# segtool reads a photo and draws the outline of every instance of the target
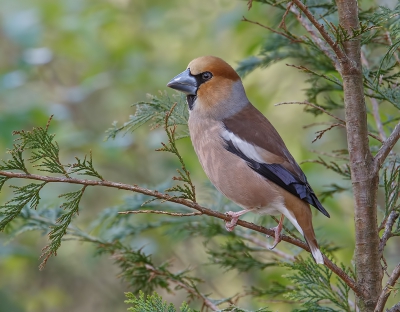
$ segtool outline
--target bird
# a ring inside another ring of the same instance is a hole
[[[312,223],[311,205],[328,217],[331,216],[321,204],[303,172],[287,148],[282,138],[267,118],[249,102],[239,74],[226,62],[216,56],[201,56],[191,61],[186,70],[176,76],[168,82],[167,87],[183,92],[186,96],[189,112],[188,126],[192,144],[202,167],[212,184],[224,195],[243,209],[237,212],[226,212],[232,218],[224,225],[229,232],[233,230],[240,216],[248,212],[271,215],[281,215],[278,225],[273,228],[275,238],[271,250],[280,242],[284,218],[286,217],[304,237],[317,264],[324,264],[324,260],[318,245]]]

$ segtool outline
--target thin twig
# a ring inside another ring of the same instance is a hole
[[[257,25],[270,31],[279,35],[283,36],[287,38],[293,42],[303,42],[303,40],[290,36],[287,34],[282,32],[276,31],[276,30],[272,28],[255,21],[250,20],[243,16],[242,19],[242,21]]]
[[[45,130],[48,131],[50,124],[54,116],[55,115],[51,115],[48,120],[46,125]]]
[[[342,160],[349,161],[349,157],[347,156],[348,157],[344,156],[341,156],[337,154],[333,154],[325,152],[323,152],[315,150],[310,150],[310,152],[320,155],[326,156]],[[333,152],[335,152],[334,150]]]
[[[298,20],[313,38],[314,42],[333,63],[336,69],[340,74],[341,70],[341,64],[349,61],[345,53],[341,50],[339,46],[330,36],[326,31],[323,25],[319,23],[305,5],[299,0],[291,1],[297,5],[295,6],[291,6],[289,11],[293,12]],[[315,32],[311,25],[314,25],[325,40],[324,42]],[[306,15],[307,19],[302,16],[297,9],[296,6],[303,12]],[[326,46],[325,42],[333,49],[335,55],[331,53],[327,46]]]
[[[282,105],[290,104],[294,104],[305,105],[310,106],[319,110],[323,112],[333,118],[339,121],[344,125],[346,124],[344,120],[328,112],[328,111],[321,107],[317,105],[311,103],[307,101],[302,101],[304,102],[282,102],[275,104],[275,106]],[[368,132],[368,135],[373,138],[382,143],[383,143],[381,139],[377,136],[370,132]],[[400,137],[400,132],[399,135]]]
[[[184,213],[170,212],[166,211],[150,210],[136,210],[132,211],[127,211],[117,212],[120,214],[160,214],[174,216],[182,217],[189,216],[193,216],[202,215],[202,213],[200,212]]]
[[[264,240],[261,240],[257,238],[253,235],[243,234],[235,234],[242,238],[247,240],[260,247],[265,248],[266,246],[266,244]],[[285,259],[289,261],[294,261],[295,259],[295,257],[282,251],[277,248],[273,248],[275,249],[265,249],[267,250],[274,253],[280,257]]]
[[[379,135],[382,142],[384,142],[387,138],[385,133],[383,127],[379,112],[379,104],[377,100],[377,99],[370,97],[370,100],[372,105],[373,111],[372,109],[374,119],[376,124]],[[368,93],[370,94],[373,92],[370,90],[368,90]]]
[[[139,193],[183,205],[196,210],[206,215],[224,220],[225,221],[231,221],[231,217],[223,213],[218,212],[202,206],[195,202],[186,199],[174,197],[168,194],[157,192],[159,191],[143,188],[137,185],[132,185],[104,180],[89,180],[72,178],[43,176],[34,174],[29,174],[5,171],[0,171],[0,176],[4,176],[10,178],[14,178],[35,180],[51,182],[66,183],[93,186],[102,186],[126,190]],[[325,265],[349,286],[355,293],[358,297],[365,296],[364,292],[358,287],[355,281],[340,268],[324,255],[323,256]],[[252,223],[241,220],[238,220],[237,224],[243,227],[271,236],[275,237],[275,231]],[[289,243],[310,252],[309,246],[303,241],[285,235],[281,235],[281,240]]]
[[[345,124],[345,121],[342,119],[332,114],[323,108],[319,106],[314,104],[307,101],[302,101],[304,102],[282,102],[275,104],[275,106],[284,105],[290,105],[295,104],[311,106],[312,107],[319,110],[333,118],[339,121],[340,123]]]
[[[219,311],[220,309],[205,296],[199,292],[195,288],[191,287],[185,283],[182,282],[178,280],[176,280],[167,275],[163,272],[158,270],[152,266],[147,264],[145,266],[147,270],[152,271],[154,274],[167,277],[170,281],[178,285],[187,291],[191,294],[203,301],[204,305],[205,305],[214,311]]]
[[[372,137],[373,138],[381,143],[383,143],[383,142],[380,137],[370,132],[368,132],[368,136]]]
[[[378,301],[376,306],[374,312],[382,312],[386,303],[387,300],[396,282],[400,277],[400,263],[396,265],[396,266],[388,280],[378,299]],[[397,310],[392,310],[395,311]]]
[[[316,122],[314,123],[308,124],[303,126],[303,129],[307,129],[315,126],[322,126],[320,125],[326,126],[330,126],[334,124],[330,122]]]
[[[387,271],[388,265],[386,260],[384,256],[382,254],[381,260],[383,261],[383,265],[382,268],[385,274],[389,277],[390,277]]]
[[[390,152],[399,139],[400,137],[400,121],[395,127],[393,131],[388,138],[383,144],[377,153],[374,158],[374,166],[375,174],[379,171],[383,163]]]
[[[179,160],[181,164],[181,168],[184,172],[183,174],[181,170],[177,169],[179,176],[171,179],[184,182],[184,186],[182,187],[178,185],[170,188],[165,191],[177,191],[183,193],[180,197],[189,199],[195,202],[196,200],[196,192],[195,187],[191,180],[190,173],[187,169],[185,164],[176,146],[176,131],[177,125],[175,124],[169,127],[169,120],[178,102],[175,102],[172,106],[170,110],[166,112],[164,123],[164,128],[165,132],[168,136],[169,146],[165,143],[161,143],[163,147],[155,151],[161,151],[170,152],[176,155]]]
[[[380,242],[379,247],[379,251],[382,255],[383,251],[383,250],[389,238],[393,236],[392,229],[393,226],[395,222],[399,216],[399,213],[395,211],[392,211],[387,219],[385,226],[385,229]]]
[[[286,32],[287,30],[285,20],[287,15],[288,15],[289,12],[291,7],[292,7],[293,3],[294,2],[289,2],[287,6],[286,10],[279,25],[278,24],[278,28],[281,28],[285,30]]]
[[[335,53],[339,59],[340,63],[347,62],[348,62],[348,59],[346,54],[340,48],[337,42],[334,41],[325,29],[323,25],[318,22],[314,16],[303,3],[299,0],[292,0],[301,11],[306,15],[308,19],[317,29],[321,35],[329,45]]]
[[[322,138],[323,135],[330,130],[334,128],[339,126],[344,127],[346,127],[341,123],[334,123],[336,124],[331,124],[329,127],[322,130],[320,130],[316,132],[317,136],[312,140],[312,144],[313,143]]]
[[[386,226],[387,219],[389,216],[390,215],[386,215],[386,216],[381,222],[381,223],[378,228],[378,232],[380,232],[383,228],[384,230],[385,224]]]
[[[386,139],[387,139],[380,116],[379,111],[379,104],[376,98],[371,97],[372,93],[372,92],[369,88],[367,91],[367,95],[369,96],[372,106],[372,111],[373,115],[379,135],[383,143]],[[367,68],[369,69],[369,64],[367,59],[365,55],[361,49],[361,57],[362,65]]]
[[[400,310],[400,302],[394,305],[394,306],[389,309],[388,308],[386,312],[399,312]]]
[[[326,162],[323,158],[319,157],[317,158],[319,159],[314,159],[306,160],[302,161],[302,165],[304,163],[316,163],[322,165],[327,168],[327,169],[332,170],[341,175],[346,177],[346,178],[350,177],[351,173],[350,172],[350,168],[348,164],[343,164],[345,165],[340,166],[336,163],[332,161],[329,163]]]
[[[342,88],[343,88],[343,84],[338,80],[334,78],[329,77],[325,75],[312,70],[306,67],[301,65],[287,64],[286,65],[286,66],[293,67],[307,73],[323,78]]]
[[[391,39],[390,32],[388,31],[386,31],[386,38],[390,46],[393,46],[393,43]],[[397,63],[400,64],[400,60],[399,57],[396,52],[394,53],[393,54],[395,58]]]

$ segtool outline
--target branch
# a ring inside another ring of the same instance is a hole
[[[201,215],[204,214],[200,212],[184,213],[178,213],[165,211],[151,210],[136,210],[132,211],[127,211],[117,212],[120,214],[142,214],[140,213],[149,214],[160,214],[180,217]],[[253,235],[243,234],[236,233],[237,236],[250,242],[260,247],[265,248],[266,244],[265,240],[260,240]],[[290,261],[294,261],[295,257],[289,254],[287,254],[277,248],[269,249],[269,251],[274,253],[279,256],[285,259]],[[295,237],[289,230],[285,228],[291,235]],[[277,218],[271,216],[275,219]]]
[[[314,123],[308,124],[303,126],[303,129],[306,129],[317,126],[330,126],[334,124],[331,122],[316,122]]]
[[[307,101],[302,101],[304,102],[282,102],[275,104],[275,106],[291,104],[295,104],[304,105],[310,106],[321,111],[340,122],[340,124],[335,124],[335,126],[346,126],[346,122],[342,119],[332,114],[323,108],[317,105],[311,103]],[[368,135],[373,138],[382,143],[382,140],[377,136],[370,132],[368,132]],[[328,129],[326,129],[326,131],[332,129],[330,128]],[[320,131],[316,132],[319,133]],[[395,144],[394,142],[393,146]],[[393,148],[393,147],[394,146],[390,147]],[[399,124],[398,127],[400,124],[400,122]],[[318,140],[318,135],[317,138]],[[400,132],[400,128],[399,131]],[[400,133],[399,134],[400,137]]]
[[[392,211],[389,216],[387,220],[385,225],[385,229],[380,242],[379,249],[379,251],[382,255],[385,246],[389,238],[393,236],[392,229],[393,225],[399,216],[399,213],[395,211]]]
[[[307,101],[302,101],[304,102],[282,102],[275,104],[275,106],[292,104],[307,105],[319,110],[333,118],[337,120],[344,125],[345,125],[345,121],[342,119],[332,114],[323,108],[317,105],[311,103]]]
[[[118,212],[118,214],[143,214],[141,213],[148,214],[162,214],[166,215],[183,217],[186,216],[191,216],[202,215],[202,213],[201,212],[185,213],[178,213],[165,211],[149,210],[135,210],[133,211],[126,211]]]
[[[393,289],[392,289],[396,282],[400,277],[400,263],[397,265],[393,271],[380,295],[376,306],[374,312],[382,312],[386,303],[387,300],[390,294]],[[394,307],[390,310],[396,311],[400,310],[392,309],[396,307]]]
[[[279,25],[278,24],[278,28],[285,29],[283,30],[287,31],[286,23],[285,19],[286,21],[286,16],[288,15],[290,10],[293,5],[293,1],[289,2],[286,8],[285,12],[282,17],[282,19]]]
[[[385,36],[386,34],[386,38],[389,44],[389,46],[393,46],[393,43],[391,39],[390,32],[388,31],[386,31]],[[394,53],[393,54],[395,58],[397,63],[400,64],[400,60],[396,52]]]
[[[173,186],[165,191],[172,191],[181,192],[180,198],[188,199],[194,202],[196,201],[196,194],[195,187],[191,180],[190,173],[187,169],[185,164],[176,146],[176,133],[177,125],[175,124],[169,127],[169,120],[178,102],[175,102],[172,106],[170,110],[166,112],[164,122],[164,130],[168,137],[169,144],[161,143],[163,147],[156,150],[157,151],[163,151],[172,153],[176,155],[178,159],[181,164],[181,168],[183,172],[179,169],[177,169],[179,176],[171,179],[184,182],[183,186],[179,185]]]
[[[381,256],[378,251],[380,243],[377,220],[377,192],[379,181],[379,175],[373,174],[374,168],[374,161],[371,152],[368,137],[369,133],[368,128],[367,112],[364,94],[364,79],[361,62],[361,36],[356,34],[360,34],[359,9],[357,0],[336,0],[339,19],[339,30],[345,37],[342,42],[345,53],[348,57],[347,63],[343,64],[341,73],[343,85],[347,134],[347,144],[349,153],[352,185],[354,200],[355,246],[354,257],[357,285],[366,292],[366,296],[357,298],[357,304],[361,311],[373,311],[382,289],[382,281],[383,273],[380,260]]]
[[[400,302],[396,304],[391,308],[386,310],[388,311],[385,312],[396,312],[400,311]]]
[[[266,242],[259,239],[252,235],[244,234],[235,234],[238,236],[262,248],[265,248],[266,246]],[[285,259],[289,261],[294,261],[295,259],[295,257],[282,251],[277,248],[273,248],[275,249],[269,249],[269,251],[274,253],[280,257]]]
[[[285,33],[281,32],[278,31],[274,29],[262,24],[258,22],[252,21],[243,16],[242,19],[242,21],[257,25],[270,31],[277,34],[287,38],[293,42],[304,42],[303,40],[299,39],[296,38]]]
[[[288,66],[296,68],[306,73],[314,75],[322,78],[329,81],[338,86],[341,88],[343,88],[343,84],[339,81],[336,79],[312,70],[306,67],[301,65],[287,64],[285,65]]]
[[[334,65],[336,70],[340,73],[341,72],[340,63],[334,54],[332,54],[328,47],[325,43],[315,32],[310,21],[313,21],[307,19],[302,16],[296,7],[291,4],[296,3],[297,6],[297,1],[293,1],[288,4],[288,8],[289,8],[291,12],[295,14],[297,19],[312,37],[315,43],[328,58],[332,61]],[[323,30],[330,39],[332,44],[336,45],[337,49],[341,51],[339,47],[324,30],[323,26],[318,23],[306,7],[305,7],[311,15],[316,23],[321,26]],[[331,45],[327,40],[326,42],[331,46]],[[336,54],[337,55],[336,51],[334,50]],[[325,37],[324,38],[326,41]]]
[[[386,158],[397,142],[399,140],[400,136],[400,121],[395,127],[393,131],[390,135],[389,137],[383,144],[374,158],[374,166],[375,174],[378,172]]]
[[[342,126],[343,127],[344,125],[340,123],[334,123],[336,124],[331,124],[329,127],[322,130],[320,130],[316,132],[317,136],[312,140],[312,144],[313,143],[322,138],[323,135],[330,130],[338,126]]]
[[[176,203],[196,210],[203,214],[226,221],[231,221],[231,217],[219,212],[209,209],[189,200],[172,196],[153,190],[140,187],[137,185],[131,185],[104,180],[89,180],[73,178],[43,176],[32,174],[19,173],[6,171],[0,171],[0,176],[4,176],[10,178],[15,178],[36,180],[49,182],[77,184],[89,186],[102,186],[126,190],[139,193],[157,198],[162,200]],[[363,292],[358,287],[355,281],[329,259],[324,254],[323,256],[325,265],[349,286],[354,291],[357,296],[364,296]],[[243,227],[271,236],[275,237],[275,231],[242,220],[238,220],[237,224]],[[308,245],[302,241],[285,235],[281,235],[282,240],[310,252],[310,249]]]
[[[328,44],[332,49],[338,58],[340,63],[345,63],[349,62],[349,61],[346,54],[341,50],[337,42],[334,41],[325,29],[323,25],[318,22],[314,16],[303,3],[299,0],[294,0],[291,2],[295,3],[298,8],[306,15],[308,19],[317,29],[321,35]],[[316,43],[320,46],[317,41]],[[323,48],[322,50],[325,52]],[[310,32],[307,28],[306,29]]]

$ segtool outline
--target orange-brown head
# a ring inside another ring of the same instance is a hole
[[[187,68],[190,69],[191,75],[197,75],[209,71],[215,76],[219,78],[228,79],[234,81],[240,80],[240,77],[230,65],[220,58],[213,56],[203,56],[193,60],[189,63]]]
[[[195,59],[190,62],[187,69],[169,82],[167,86],[185,93],[187,96],[187,100],[191,113],[210,116],[218,119],[227,117],[235,113],[249,103],[239,76],[231,66],[220,58],[212,56],[204,56]]]

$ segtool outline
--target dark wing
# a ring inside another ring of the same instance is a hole
[[[225,128],[222,136],[226,144],[225,148],[230,152],[240,157],[248,163],[249,167],[267,179],[278,185],[292,194],[314,206],[327,217],[331,217],[319,201],[311,187],[308,183],[306,177],[287,149],[283,141],[275,129],[263,115],[255,108],[250,103],[246,108],[231,117],[223,120]],[[251,113],[251,119],[247,116]]]

